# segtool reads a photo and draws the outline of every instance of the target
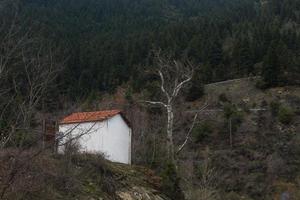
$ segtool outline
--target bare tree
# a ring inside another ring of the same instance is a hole
[[[38,29],[33,30],[33,26],[27,23],[26,19],[22,17],[19,11],[17,3],[13,1],[1,1],[0,4],[0,150],[2,154],[8,151],[7,147],[13,148],[16,153],[13,162],[6,171],[6,178],[1,177],[0,192],[0,199],[4,198],[6,193],[17,178],[21,168],[26,162],[30,162],[31,159],[24,160],[20,159],[25,151],[24,144],[25,137],[35,135],[36,142],[42,139],[42,132],[35,129],[31,124],[36,110],[42,99],[48,91],[49,87],[53,85],[53,82],[57,77],[59,73],[63,68],[64,64],[64,59],[58,59],[59,50],[46,42],[38,35]],[[41,148],[32,153],[32,158],[41,153]]]
[[[53,82],[57,77],[59,73],[63,68],[64,63],[64,59],[58,60],[57,58],[59,54],[58,49],[47,43],[38,35],[38,31],[33,28],[20,14],[17,3],[10,1],[0,1],[0,18],[1,16],[0,25],[0,149],[4,147],[9,143],[16,132],[22,131],[24,132],[29,131],[31,121],[35,110],[48,90],[50,85],[53,86]]]
[[[165,110],[167,115],[167,154],[169,159],[173,162],[175,159],[175,155],[181,151],[185,146],[190,136],[191,130],[193,129],[196,119],[197,121],[198,114],[195,115],[193,122],[190,129],[187,134],[186,139],[182,145],[181,144],[178,150],[174,149],[173,133],[174,131],[174,109],[175,101],[178,97],[182,89],[192,80],[194,71],[194,66],[189,60],[183,61],[174,60],[168,57],[162,57],[159,52],[155,55],[157,68],[156,72],[160,79],[160,89],[162,93],[163,98],[159,101],[144,101],[147,103],[154,105],[162,106]]]

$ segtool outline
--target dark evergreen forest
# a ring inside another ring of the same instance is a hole
[[[0,199],[89,199],[119,199],[114,196],[125,188],[123,181],[134,180],[132,188],[141,184],[130,177],[142,177],[143,184],[147,178],[134,173],[128,167],[120,173],[107,167],[103,158],[87,157],[72,157],[79,152],[79,146],[69,137],[74,129],[62,136],[58,128],[60,119],[70,112],[120,108],[125,111],[132,128],[132,152],[133,164],[149,167],[162,177],[147,180],[155,187],[161,186],[161,191],[172,199],[183,199],[183,192],[190,193],[190,199],[207,199],[198,195],[210,195],[213,200],[287,199],[286,195],[292,195],[290,199],[300,199],[300,123],[300,0],[0,0]],[[60,141],[66,138],[71,140],[62,145],[67,146],[65,156],[54,153]],[[152,72],[161,65],[167,65],[165,78]],[[224,84],[205,84],[246,77],[256,78],[231,81]],[[167,62],[155,62],[159,51]],[[187,87],[180,86],[181,79],[187,80]],[[176,156],[169,164],[168,154]],[[155,173],[145,170],[152,178]],[[163,84],[167,88],[169,92],[164,92]]]
[[[89,95],[93,91],[101,91],[110,92],[123,83],[129,82],[135,91],[139,91],[140,87],[150,78],[144,76],[145,67],[151,66],[152,58],[152,50],[159,49],[178,58],[188,58],[199,66],[195,79],[206,83],[248,76],[263,75],[263,82],[259,85],[266,87],[284,84],[296,84],[299,77],[300,55],[300,26],[300,0],[170,0],[30,0],[24,0],[20,5],[26,16],[38,27],[42,30],[43,37],[60,47],[64,50],[67,61],[67,66],[61,78],[60,92],[73,96]]]

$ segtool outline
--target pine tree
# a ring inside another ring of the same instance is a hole
[[[262,77],[267,87],[275,86],[279,84],[280,65],[277,53],[277,47],[276,42],[273,41],[269,47],[266,56],[264,57],[262,73]]]
[[[250,46],[248,39],[239,39],[236,44],[235,48],[234,49],[234,58],[236,61],[238,72],[238,74],[242,75],[242,76],[251,74],[252,72],[253,74],[253,55],[251,51]]]

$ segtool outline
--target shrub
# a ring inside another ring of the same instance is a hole
[[[250,109],[247,103],[243,101],[242,101],[237,105],[241,108],[242,108],[243,111],[249,114],[250,113]]]
[[[270,103],[270,107],[271,113],[273,116],[277,116],[278,114],[279,109],[280,107],[280,103],[277,101],[273,101]]]
[[[239,111],[236,113],[235,114],[232,118],[232,121],[237,127],[234,128],[236,128],[242,124],[243,120],[244,120],[244,116],[243,112]]]
[[[224,195],[224,199],[227,200],[253,200],[253,199],[249,197],[244,195],[243,193],[243,195],[239,195],[238,193],[232,191]]]
[[[33,132],[20,131],[16,131],[12,136],[12,137],[8,146],[12,147],[16,147],[27,148],[34,146],[38,141],[39,138],[38,135],[31,133]]]
[[[248,173],[246,177],[245,178],[245,191],[247,191],[246,194],[255,199],[259,199],[259,198],[264,196],[267,189],[266,178],[266,174],[265,174],[261,172],[255,172],[251,173]]]
[[[228,103],[226,105],[225,103],[224,110],[224,116],[226,119],[230,119],[231,118],[233,124],[240,125],[242,123],[243,119],[243,113],[238,109],[236,105]]]
[[[184,96],[186,96],[186,100],[191,102],[192,101],[198,100],[200,98],[204,95],[204,89],[203,84],[202,84],[198,82],[194,83],[194,81],[191,86],[188,90],[187,94]]]
[[[201,124],[195,127],[194,128],[192,132],[192,135],[195,142],[197,142],[197,143],[202,141],[203,139],[208,137],[213,131],[213,129],[212,124],[207,121],[206,121]]]
[[[220,102],[226,103],[224,102],[230,102],[225,93],[221,93],[218,98]]]
[[[216,190],[209,188],[198,188],[194,190],[193,191],[188,199],[193,200],[205,199],[206,200],[220,200],[220,196],[217,190]]]
[[[226,119],[227,117],[227,119],[234,115],[235,112],[236,114],[236,110],[237,110],[235,105],[228,103],[224,105],[224,115]]]
[[[180,187],[180,183],[179,185],[180,179],[177,174],[175,165],[172,163],[168,162],[163,169],[162,174],[161,172],[162,182],[162,189],[164,193],[168,195],[171,199],[177,199],[179,200],[184,199],[184,196]]]
[[[125,93],[125,99],[130,103],[132,103],[133,99],[133,89],[130,87],[128,87]]]
[[[264,90],[268,88],[268,84],[263,80],[262,79],[258,79],[255,84],[255,87],[259,89]]]
[[[278,118],[281,123],[286,124],[290,124],[292,121],[294,117],[294,112],[290,107],[282,106],[281,106],[278,111]]]
[[[241,198],[241,196],[237,193],[232,191],[230,192],[225,195],[225,199],[228,200],[240,200]]]

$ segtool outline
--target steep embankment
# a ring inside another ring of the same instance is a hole
[[[83,200],[137,200],[141,199],[154,200],[169,200],[164,195],[160,193],[160,178],[154,175],[151,170],[141,167],[112,163],[105,160],[100,155],[68,155],[62,156],[46,154],[37,155],[35,151],[25,152],[8,151],[1,153],[0,157],[1,161],[0,172],[0,191],[4,191],[3,199],[26,200],[36,200],[40,199],[47,200],[59,199],[64,200],[72,199]]]

